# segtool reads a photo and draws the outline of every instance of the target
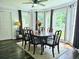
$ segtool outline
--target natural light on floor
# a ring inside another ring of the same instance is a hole
[[[21,42],[17,42],[17,45],[21,48],[25,50],[25,51],[31,55],[36,59],[51,59],[59,58],[59,57],[70,49],[74,49],[72,47],[64,43],[60,43],[60,54],[58,54],[56,47],[55,50],[55,58],[53,57],[52,53],[52,49],[49,47],[47,45],[45,49],[44,47],[44,51],[43,55],[40,55],[41,49],[40,45],[37,45],[36,50],[35,56],[34,54],[33,56],[33,46],[32,44],[29,52],[28,49],[28,44],[26,45],[26,49],[23,48],[25,47],[23,47]]]

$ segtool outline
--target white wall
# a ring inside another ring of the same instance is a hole
[[[14,25],[16,21],[16,20],[20,20],[18,18],[18,10],[2,9],[1,7],[0,12],[0,40],[12,39],[16,39],[16,26]],[[35,29],[35,13],[33,11],[31,14],[31,26],[33,29],[34,31]]]
[[[16,28],[15,24],[16,20],[20,20],[18,18],[18,11],[13,10],[11,11],[12,23],[12,39],[15,39],[16,37]]]
[[[11,37],[11,22],[10,11],[0,11],[0,40],[6,39],[10,39]]]
[[[17,11],[13,10],[5,9],[0,9],[0,40],[11,39],[15,39],[15,31],[16,29],[14,25],[15,20],[18,20],[18,15]]]

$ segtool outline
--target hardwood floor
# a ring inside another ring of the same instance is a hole
[[[35,59],[27,53],[17,45],[16,46],[16,41],[14,40],[6,40],[4,41],[0,41],[0,59]],[[79,59],[79,54],[76,50],[75,52],[72,48],[72,50],[69,50],[62,55],[58,58],[56,59]]]
[[[15,44],[17,43],[13,40],[8,40],[4,41],[0,41],[0,59],[35,59],[27,53],[19,47],[17,47],[19,46]]]
[[[79,59],[79,55],[78,51],[71,49],[73,50],[70,50],[66,52],[57,59]]]

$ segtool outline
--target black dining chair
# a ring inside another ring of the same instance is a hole
[[[25,40],[24,50],[26,48],[27,42],[31,41],[30,40],[29,35],[29,30],[27,28],[25,31],[25,36],[24,34]]]
[[[55,57],[54,52],[55,45],[56,47],[57,45],[58,53],[60,53],[59,50],[59,43],[62,31],[60,30],[59,30],[55,32],[55,35],[53,35],[53,38],[47,40],[46,46],[47,45],[51,47],[52,47],[52,51],[53,57]]]
[[[48,33],[49,32],[53,32],[53,28],[47,28]]]
[[[60,53],[59,48],[59,42],[61,37],[62,31],[60,30],[58,30],[58,36],[57,33],[54,35],[57,35],[55,39],[55,45],[57,45],[58,51],[58,53]]]
[[[34,47],[33,54],[35,54],[35,52],[37,45],[41,44],[40,38],[38,36],[32,35],[31,34],[31,39],[30,44],[33,44],[33,49]]]
[[[25,36],[24,29],[21,29],[22,41],[22,47],[23,45],[25,40]]]
[[[22,39],[22,30],[21,33],[20,32],[19,34],[20,30],[16,30],[16,38],[17,40]]]
[[[30,47],[30,43],[31,37],[30,35],[34,32],[32,30],[28,29],[27,29],[25,33],[25,43],[24,48],[26,48],[27,41]],[[29,47],[28,51],[30,49]]]
[[[21,30],[20,34],[18,30],[16,33],[16,38],[17,40],[21,39],[22,43],[22,47],[23,45],[23,43],[25,39],[24,33],[24,29],[21,29]]]
[[[45,27],[40,27],[40,31],[44,32],[45,31]]]
[[[30,27],[24,27],[24,30],[30,29]]]
[[[27,40],[29,43],[29,37],[30,29],[25,29],[27,30],[23,29],[21,30],[22,40],[22,47],[24,45],[24,48],[26,48]],[[26,43],[24,43],[24,42],[25,42]]]

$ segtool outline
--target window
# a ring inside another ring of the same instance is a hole
[[[54,28],[55,26],[55,31],[58,30],[62,30],[62,33],[61,38],[64,39],[65,26],[66,22],[67,14],[67,10],[66,12],[67,8],[64,8],[60,9],[54,10],[54,17],[55,23],[53,24],[55,24]]]
[[[31,13],[29,12],[22,12],[22,20],[23,28],[26,27],[30,27],[31,25]]]
[[[50,12],[52,11],[46,11],[45,15],[47,16],[45,16],[46,22],[46,28],[50,28]]]
[[[45,22],[44,21],[44,12],[38,12],[38,20],[42,23],[41,26],[42,27],[44,27]]]

